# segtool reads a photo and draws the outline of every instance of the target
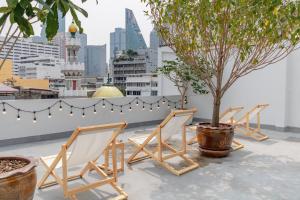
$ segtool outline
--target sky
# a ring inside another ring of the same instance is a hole
[[[110,32],[113,32],[115,27],[120,27],[125,28],[125,8],[129,8],[133,11],[141,30],[147,44],[149,46],[149,38],[150,32],[153,27],[149,18],[143,13],[147,9],[145,4],[141,3],[141,0],[99,0],[98,6],[96,3],[96,0],[89,0],[82,4],[80,0],[74,0],[77,4],[82,6],[89,14],[88,18],[86,18],[82,15],[80,15],[80,19],[82,23],[84,30],[88,37],[88,45],[100,45],[107,44],[109,48],[109,37]],[[68,30],[68,27],[72,20],[72,18],[69,14],[66,18],[66,30]],[[109,52],[108,48],[107,51]]]
[[[147,45],[149,45],[149,35],[152,28],[151,20],[146,16],[145,17],[144,11],[147,9],[145,4],[141,3],[141,0],[99,0],[99,4],[97,5],[95,0],[89,0],[83,4],[81,4],[81,0],[75,0],[76,3],[83,5],[82,7],[89,13],[88,19],[81,15],[80,19],[81,19],[83,27],[85,32],[88,36],[88,44],[99,45],[105,44],[109,43],[109,33],[114,31],[114,28],[119,27],[125,28],[125,8],[132,9],[137,20],[143,35],[146,41]],[[72,18],[69,16],[67,16],[66,24],[67,28],[71,22]]]
[[[125,28],[125,8],[129,8],[133,11],[138,23],[147,45],[149,46],[150,32],[153,27],[150,19],[143,13],[147,9],[146,4],[142,3],[141,0],[98,0],[99,2],[97,5],[96,0],[88,0],[84,3],[81,2],[81,0],[73,0],[73,2],[86,10],[89,15],[87,19],[83,15],[79,14],[79,19],[81,20],[84,31],[87,35],[88,41],[88,45],[107,45],[107,57],[109,53],[109,40],[110,32],[114,32],[114,28],[118,27]],[[40,35],[41,24],[34,24],[35,35]],[[72,21],[72,17],[68,14],[66,17],[66,30],[67,30]],[[7,2],[1,1],[0,6],[5,6]]]

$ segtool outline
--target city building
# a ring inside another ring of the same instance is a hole
[[[157,33],[155,29],[153,29],[150,33],[150,49],[152,49],[156,50],[160,47],[159,46],[160,41]]]
[[[8,53],[9,51],[9,54],[7,58],[12,60],[13,64],[13,68],[12,68],[14,76],[15,75],[19,75],[19,68],[21,60],[21,57],[38,55],[49,56],[56,58],[60,58],[60,47],[57,45],[49,43],[47,44],[43,43],[39,43],[33,42],[32,38],[19,38],[13,48],[12,49],[13,42],[14,40],[9,42],[6,44],[4,46],[0,53],[0,59],[4,59]],[[0,45],[4,43],[3,42],[5,38],[2,36],[0,36]]]
[[[146,55],[140,55],[136,52],[129,49],[126,53],[118,57],[113,60],[113,81],[114,85],[115,85],[123,90],[125,90],[126,86],[126,77],[129,75],[146,73],[147,69],[147,60],[145,56]]]
[[[37,55],[33,55],[35,56],[27,56],[21,57],[20,61],[19,72],[20,77],[27,79],[49,79],[47,80],[56,79],[64,79],[64,75],[61,72],[62,69],[64,65],[64,61],[61,59],[49,56]]]
[[[126,30],[122,28],[115,28],[115,31],[110,33],[110,59],[112,59],[116,57],[116,53],[122,51],[126,49]]]
[[[157,96],[158,94],[158,75],[156,74],[136,74],[132,75],[128,75],[126,78],[126,96]]]
[[[11,59],[7,59],[4,63],[0,70],[0,83],[2,83],[9,86],[14,87],[22,88],[27,89],[45,90],[49,90],[49,80],[35,79],[24,79],[20,77],[15,75],[12,73],[13,63]],[[2,62],[1,58],[0,61],[1,62]]]
[[[76,25],[72,23],[69,28],[70,35],[69,33],[70,37],[66,37],[66,61],[62,71],[65,77],[65,88],[61,88],[60,91],[60,96],[70,97],[75,96],[79,96],[86,97],[87,95],[87,91],[81,87],[81,81],[83,77],[85,66],[84,68],[84,63],[79,61],[78,53],[81,46],[81,43],[80,38],[77,37],[77,33],[78,29]]]
[[[147,47],[144,39],[138,24],[136,19],[134,15],[132,10],[126,8],[125,13],[126,22],[125,20],[126,28],[126,47],[127,51],[129,49],[135,50],[140,49],[146,49]]]
[[[85,67],[85,75],[88,76],[96,77],[99,76],[104,77],[106,74],[107,65],[106,60],[106,45],[99,46],[97,45],[88,45],[86,48],[86,53],[85,51],[86,56]]]

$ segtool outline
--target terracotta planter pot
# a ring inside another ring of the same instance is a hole
[[[0,157],[0,160],[10,160],[8,159],[23,160],[29,163],[25,166],[25,167],[11,171],[6,173],[0,174],[0,199],[11,200],[32,200],[34,195],[37,180],[35,168],[37,165],[37,161],[33,159],[29,158],[21,157],[15,156],[17,157]]]
[[[234,127],[228,124],[220,124],[220,127],[212,127],[211,128],[210,123],[199,123],[197,127],[197,138],[202,155],[210,157],[223,157],[228,156],[231,150],[231,146],[234,134]]]

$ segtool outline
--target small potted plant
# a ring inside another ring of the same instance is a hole
[[[9,199],[28,200],[32,200],[34,195],[37,179],[35,167],[37,166],[37,161],[33,159],[19,156],[14,156],[12,157],[0,157],[0,199]]]
[[[193,72],[199,79],[203,80],[213,98],[213,108],[212,117],[210,123],[199,123],[197,133],[200,149],[204,155],[217,157],[226,156],[229,154],[234,133],[234,127],[229,124],[220,123],[220,109],[222,97],[235,82],[240,78],[247,75],[252,72],[262,69],[283,59],[296,49],[300,42],[300,22],[299,17],[300,1],[285,0],[243,1],[220,0],[180,1],[142,0],[147,3],[150,9],[146,11],[150,16],[160,37],[176,54],[181,60],[191,66]]]
[[[174,109],[179,109],[184,110],[187,103],[187,93],[190,86],[192,86],[193,89],[195,93],[202,94],[206,94],[205,86],[203,82],[192,73],[192,69],[190,65],[188,65],[182,61],[177,58],[176,60],[166,61],[164,61],[164,63],[163,67],[158,68],[157,71],[158,73],[163,75],[167,77],[177,88],[177,89],[180,94],[180,107]]]

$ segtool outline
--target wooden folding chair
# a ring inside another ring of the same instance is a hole
[[[236,130],[241,132],[250,137],[253,138],[258,141],[262,141],[268,139],[269,137],[261,132],[261,125],[260,118],[260,114],[265,108],[269,106],[269,104],[260,104],[256,106],[248,112],[242,117],[238,120],[237,121],[233,121],[233,125],[234,125]],[[250,127],[250,120],[254,118],[255,116],[256,118],[256,127],[254,128]]]
[[[150,134],[129,138],[129,141],[137,147],[134,152],[129,158],[127,162],[130,164],[149,158],[153,159],[155,161],[163,167],[178,176],[199,167],[199,165],[191,159],[186,156],[186,137],[185,126],[187,121],[193,117],[193,115],[196,111],[196,109],[192,109],[190,110],[183,110],[175,111],[171,112],[161,124]],[[189,165],[180,169],[176,169],[168,163],[166,162],[167,160],[175,157],[179,157],[185,161]],[[168,139],[170,139],[173,135],[179,133],[177,132],[182,132],[181,148],[178,150],[168,143]],[[150,149],[150,145],[155,146],[154,150]],[[139,157],[137,155],[144,152],[144,155]],[[167,152],[163,150],[169,151]]]
[[[226,110],[220,115],[220,122],[223,123],[228,123],[233,124],[234,120],[234,116],[242,110],[243,110],[243,107],[231,107]],[[240,149],[244,147],[244,145],[239,142],[238,141],[234,139],[232,142],[232,147],[231,145],[232,151],[235,151]],[[197,142],[197,136],[191,138],[188,142],[189,145]],[[187,128],[192,131],[195,132],[197,127],[195,125],[193,126],[188,126]]]
[[[76,199],[77,193],[86,191],[107,184],[111,185],[119,194],[115,199],[127,199],[127,194],[116,184],[117,180],[116,153],[116,137],[124,130],[127,125],[124,121],[120,123],[116,123],[94,126],[77,128],[73,133],[66,143],[62,145],[60,152],[56,155],[41,157],[41,161],[46,168],[46,172],[38,184],[38,188],[40,189],[58,184],[63,188],[65,198]],[[108,148],[112,148],[113,170],[113,175],[110,177],[101,169],[97,166],[96,162],[98,159]],[[103,179],[81,186],[70,188],[69,189],[68,182],[77,179],[82,179],[88,171],[93,170]],[[84,166],[78,175],[72,176],[68,176],[68,172],[72,167]],[[62,170],[62,178],[57,173],[58,168]],[[45,182],[50,176],[54,178],[54,181]]]

